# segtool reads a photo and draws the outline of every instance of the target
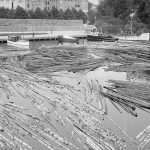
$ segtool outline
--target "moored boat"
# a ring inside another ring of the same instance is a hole
[[[58,36],[58,44],[63,45],[64,41],[66,43],[72,43],[79,44],[79,39],[74,37],[68,36]]]
[[[17,46],[22,47],[29,47],[29,41],[27,40],[23,40],[22,41],[21,36],[8,36],[7,44],[10,45],[16,46],[19,47]]]
[[[102,41],[111,42],[115,42],[119,40],[119,38],[116,38],[109,35],[110,36],[99,34],[93,35],[95,34],[91,35],[93,34],[89,35],[87,35],[87,40],[90,41]]]

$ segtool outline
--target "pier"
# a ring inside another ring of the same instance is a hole
[[[25,39],[31,41],[44,41],[57,40],[57,37],[61,35],[65,35],[79,38],[80,39],[85,39],[87,35],[86,36],[86,32],[84,29],[82,20],[60,20],[34,19],[0,19],[0,43],[6,43],[8,38],[8,35],[21,35],[22,39]]]
[[[68,34],[64,32],[64,34],[60,34],[56,33],[52,34],[48,33],[41,33],[43,34],[37,33],[23,33],[19,32],[21,33],[8,33],[6,34],[5,32],[5,36],[3,33],[0,33],[0,43],[7,43],[8,35],[21,35],[22,39],[32,41],[45,41],[58,40],[58,36],[61,35],[67,35],[81,39],[86,39],[87,37],[87,35],[85,34]]]

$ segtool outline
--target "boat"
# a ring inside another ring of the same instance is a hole
[[[21,39],[21,36],[8,36],[7,44],[10,45],[16,46],[19,47],[17,46],[22,47],[28,47],[29,49],[29,42],[30,41]]]
[[[79,44],[79,39],[74,37],[68,36],[58,36],[58,43],[59,45],[63,45],[64,41],[66,43],[70,43]]]
[[[87,40],[90,41],[101,41],[112,42],[116,42],[120,39],[118,38],[116,38],[109,35],[95,34],[90,34],[92,35],[87,35]]]

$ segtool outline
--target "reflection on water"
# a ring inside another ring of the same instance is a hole
[[[29,48],[19,47],[11,45],[6,44],[8,43],[2,44],[0,44],[0,51],[1,51],[8,50],[6,51],[13,50],[11,51],[20,50],[18,51],[25,50],[33,50],[38,48],[43,45],[49,46],[53,45],[57,45],[57,41],[30,41],[29,46]]]
[[[38,41],[30,42],[30,49],[34,50],[35,49],[39,48],[39,47],[44,45],[47,46],[51,46],[59,44],[58,43],[58,42],[54,40],[55,41]]]
[[[135,137],[144,129],[150,124],[150,117],[149,119],[150,114],[145,112],[138,109],[136,110],[138,114],[138,117],[134,117],[127,113],[123,111],[123,113],[122,114],[118,112],[112,104],[111,104],[108,99],[107,103],[108,109],[108,113],[115,122],[126,131],[127,134],[134,138]],[[90,80],[98,80],[99,82],[102,86],[109,85],[108,80],[120,80],[125,81],[126,79],[126,73],[122,72],[115,72],[111,71],[105,72],[104,69],[108,67],[103,67],[101,68],[100,68],[95,71],[89,72],[86,76],[87,79]]]
[[[29,48],[19,47],[11,45],[6,44],[8,43],[0,44],[0,52],[5,50],[9,51],[13,51],[20,50],[18,51],[25,50],[34,50],[38,48],[39,48],[39,47],[44,45],[45,46],[49,46],[58,45],[58,41],[57,40],[54,40],[50,41],[30,41],[29,46]],[[81,39],[79,45],[82,44],[87,43],[85,39]],[[70,44],[64,43],[64,45],[68,45]]]
[[[108,68],[107,67],[103,67],[101,68],[100,68],[95,71],[89,72],[86,76],[87,78],[91,80],[92,79],[94,79],[100,81],[100,84],[104,86],[104,85],[108,85],[107,81],[110,79],[115,80],[121,80],[125,81],[126,79],[126,73],[113,72],[113,71],[106,72],[104,69]]]

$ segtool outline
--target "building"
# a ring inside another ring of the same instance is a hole
[[[43,0],[23,0],[26,1],[26,5],[25,8],[27,11],[30,10],[34,10],[39,7],[41,10],[44,10],[45,6],[45,1]]]
[[[82,9],[86,14],[88,11],[88,0],[0,0],[0,7],[3,7],[11,9],[16,9],[18,5],[19,6],[25,9],[26,10],[34,10],[38,7],[43,10],[45,9],[49,11],[50,9],[51,11],[52,7],[56,7],[57,9],[61,9],[65,11],[68,8],[72,9],[73,8],[78,9],[76,10]]]
[[[53,8],[51,7],[56,7],[57,9],[61,9],[65,11],[67,8],[71,8],[70,9],[74,8],[78,10],[81,9],[86,13],[88,12],[88,0],[45,0],[45,9],[50,10]]]
[[[0,0],[0,7],[2,7],[12,9],[16,9],[17,7],[18,6],[19,6],[25,9],[26,10],[34,10],[38,7],[42,9],[42,11],[45,7],[44,2],[44,0]]]
[[[18,5],[19,6],[25,8],[26,8],[26,3],[25,5],[26,1],[24,0],[0,0],[0,7],[2,7],[12,9],[16,9]]]

